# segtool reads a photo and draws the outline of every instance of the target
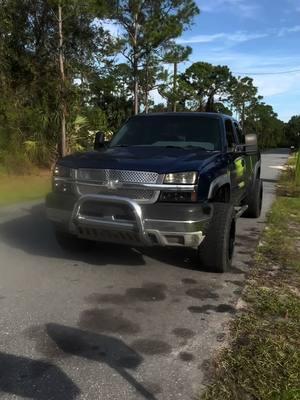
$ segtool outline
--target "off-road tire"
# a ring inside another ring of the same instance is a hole
[[[55,237],[58,244],[63,250],[70,252],[86,252],[90,250],[95,246],[95,242],[90,240],[79,238],[76,236],[66,232],[60,231],[55,229]]]
[[[233,205],[228,203],[214,203],[213,215],[206,232],[205,238],[198,248],[198,258],[199,268],[214,272],[222,273],[228,271],[231,267],[234,250],[235,238],[235,231],[236,227],[235,220],[235,211]]]
[[[253,186],[253,189],[251,193],[250,192],[244,202],[247,206],[248,204],[248,209],[243,213],[242,217],[251,218],[259,218],[261,213],[262,206],[263,192],[263,186],[261,178],[257,178]]]

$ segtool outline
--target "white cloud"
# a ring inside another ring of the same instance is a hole
[[[208,12],[223,12],[224,10],[247,18],[251,18],[256,17],[260,8],[259,4],[249,4],[249,1],[245,0],[213,0],[215,1],[209,0],[198,0],[198,4],[201,11]]]
[[[291,27],[284,27],[279,29],[275,28],[270,28],[264,32],[251,32],[239,30],[231,33],[229,32],[220,32],[209,34],[201,34],[195,35],[188,37],[178,38],[177,42],[181,44],[203,44],[216,42],[221,41],[226,45],[232,45],[263,38],[272,36],[277,36],[282,37],[288,34],[300,32],[300,25],[296,25]]]
[[[285,27],[280,29],[278,33],[278,36],[281,37],[287,35],[285,34],[294,33],[300,32],[300,25],[295,25],[297,26],[289,27]]]
[[[191,36],[190,38],[184,39],[179,38],[177,41],[177,42],[181,44],[190,43],[190,44],[195,43],[210,43],[224,37],[224,34],[222,33],[218,33],[214,34],[200,35]]]
[[[195,44],[198,43],[209,43],[220,40],[227,41],[225,42],[240,43],[265,37],[269,35],[266,33],[251,33],[244,31],[239,31],[232,33],[219,33],[208,35],[199,35],[191,36],[190,38],[178,39],[178,43],[184,44],[185,43]]]
[[[254,81],[263,96],[267,96],[270,97],[275,96],[295,90],[297,87],[300,89],[299,81],[300,73],[293,73],[295,74],[277,75],[254,76]]]

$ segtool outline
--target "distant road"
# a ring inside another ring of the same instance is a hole
[[[70,400],[74,399],[103,400],[134,400],[147,399],[168,400],[191,399],[204,381],[207,370],[207,360],[224,339],[224,330],[228,321],[235,314],[235,305],[242,288],[245,272],[250,268],[253,254],[260,233],[264,227],[265,215],[274,198],[274,187],[280,168],[287,161],[288,149],[279,149],[263,154],[262,175],[264,182],[264,194],[263,215],[259,220],[239,219],[236,252],[233,271],[222,275],[196,270],[192,251],[160,249],[140,250],[113,245],[101,245],[89,255],[66,254],[56,245],[49,223],[45,220],[44,206],[38,203],[14,206],[0,211],[0,399]]]

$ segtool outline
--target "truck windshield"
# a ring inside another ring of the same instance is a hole
[[[215,118],[211,118],[203,116],[184,116],[180,115],[168,116],[160,116],[140,116],[132,118],[122,127],[112,139],[110,147],[145,146],[170,147],[179,147],[184,149],[193,148],[197,148],[210,151],[221,150],[221,136],[219,120]]]

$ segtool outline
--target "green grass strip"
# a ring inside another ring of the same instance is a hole
[[[45,196],[50,190],[50,179],[49,175],[43,174],[42,175],[14,176],[0,175],[0,206],[5,206],[16,203],[34,200],[45,197]]]
[[[211,384],[200,398],[204,400],[300,400],[300,197],[293,197],[297,191],[291,182],[292,178],[287,170],[283,175],[279,184],[280,192],[285,196],[278,196],[269,214],[266,228],[261,239],[261,244],[257,249],[255,265],[249,275],[242,296],[247,305],[244,311],[240,312],[235,320],[231,324],[231,334],[229,346],[219,354],[216,360]]]

